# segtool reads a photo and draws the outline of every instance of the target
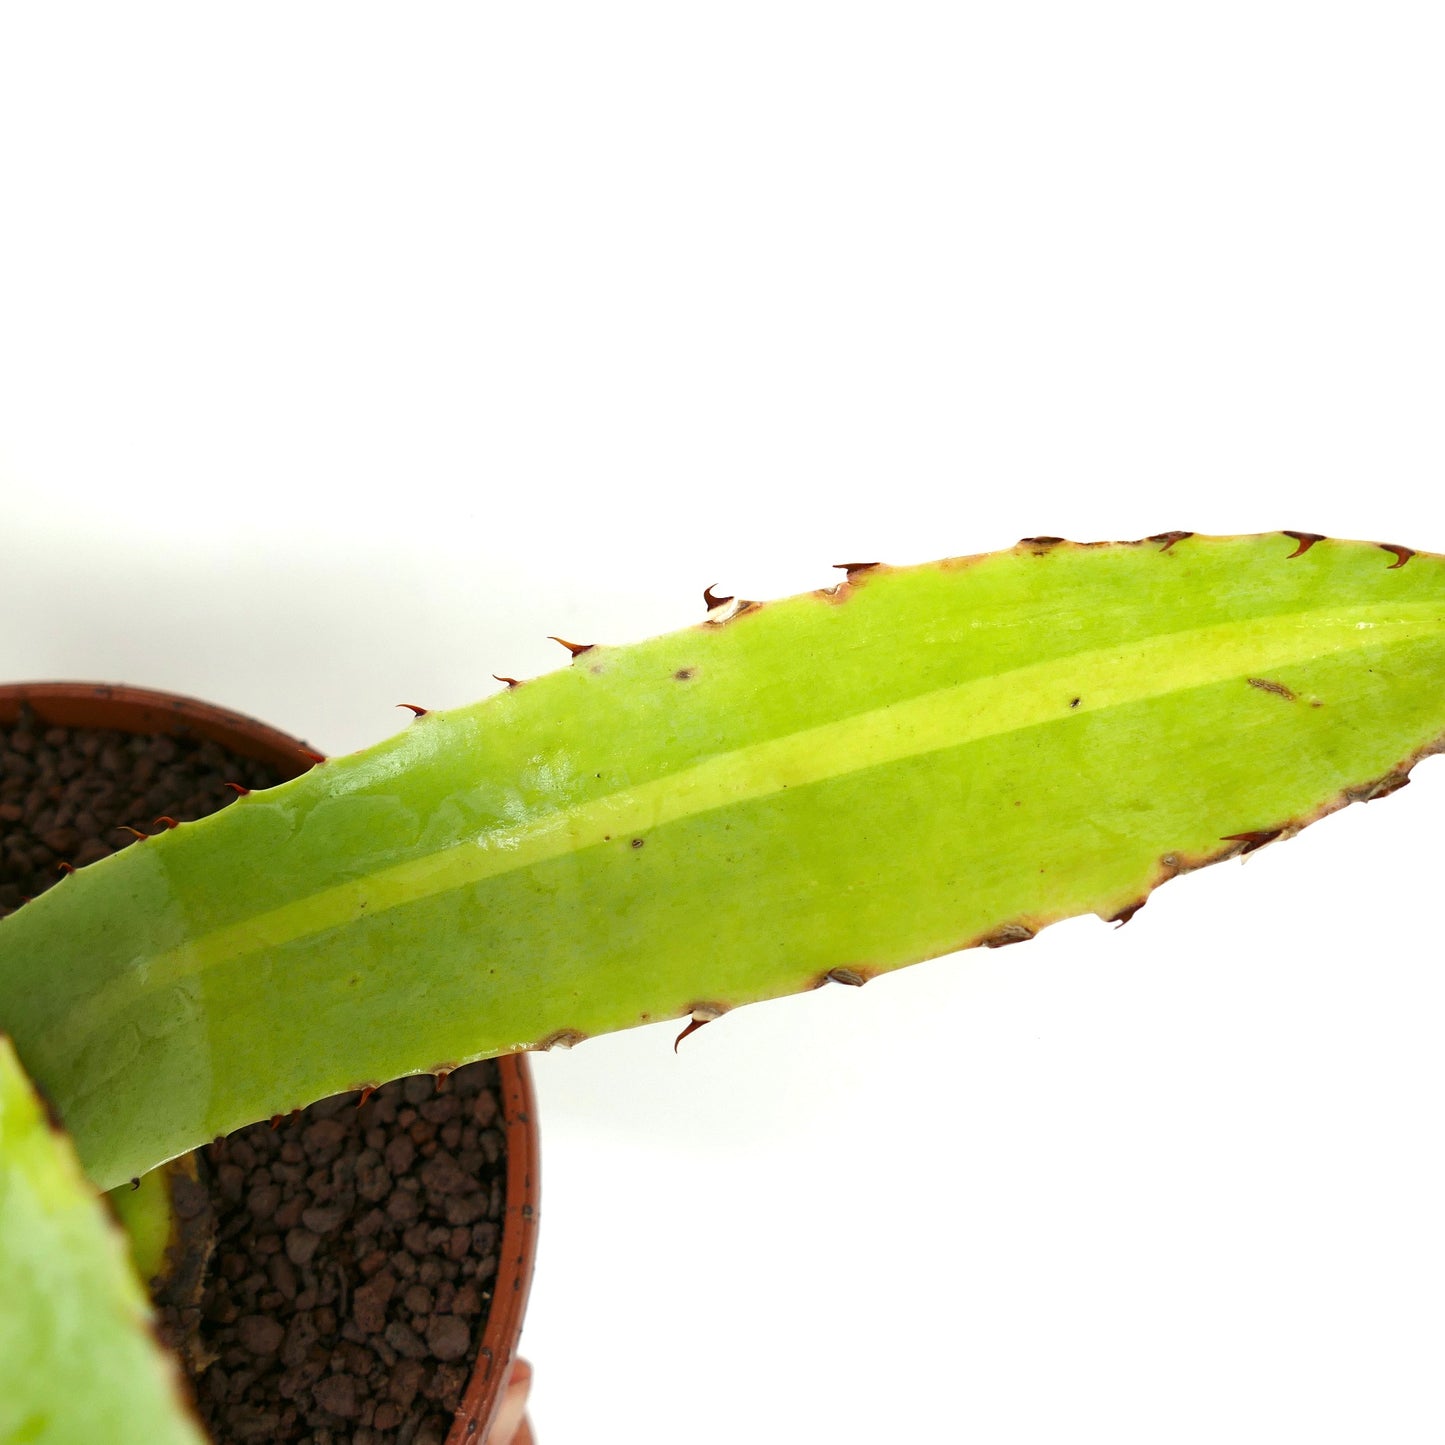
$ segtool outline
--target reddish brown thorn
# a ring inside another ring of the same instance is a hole
[[[1386,570],[1394,570],[1405,565],[1408,560],[1415,555],[1415,550],[1407,547],[1391,544],[1377,544],[1384,550],[1391,552],[1397,557],[1397,561],[1389,566]]]
[[[376,1086],[367,1085],[362,1088],[359,1095],[356,1106],[358,1109],[365,1105],[376,1092]]]
[[[326,761],[325,755],[301,744],[297,749],[302,755],[308,758],[315,764],[320,764]]]
[[[239,796],[244,796],[249,794],[252,790],[248,787],[232,781],[227,781],[222,785],[232,790]]]
[[[396,705],[401,708],[407,708],[417,717],[426,716],[429,710],[414,704],[406,703],[400,703]]]
[[[674,1052],[677,1053],[680,1043],[687,1037],[714,1020],[693,1018],[679,1034],[674,1043]]]
[[[1288,555],[1287,560],[1303,555],[1316,543],[1327,539],[1323,535],[1291,530],[1285,530],[1282,534],[1297,542],[1296,549]]]
[[[270,1128],[273,1132],[278,1129],[285,1116],[279,1113],[272,1116],[270,1120]]]
[[[32,901],[32,895],[20,895],[21,903],[28,903]]]
[[[68,874],[74,874],[76,870],[73,865],[66,861],[62,861],[57,864],[58,871]]]
[[[116,830],[122,830],[131,833],[133,837],[139,840],[146,840],[150,835],[129,825],[118,825]]]
[[[853,562],[838,564],[832,564],[835,569],[845,571],[851,580],[852,574],[868,570],[882,565],[876,562]]]
[[[1389,773],[1361,787],[1345,789],[1345,797],[1351,802],[1369,802],[1388,795],[1408,785],[1410,781],[1409,774],[1401,772]]]
[[[157,824],[164,824],[168,830],[173,829],[179,826],[178,821],[168,815],[161,815],[152,821]]]
[[[1233,835],[1223,835],[1222,841],[1238,841],[1247,845],[1241,850],[1243,854],[1248,854],[1276,839],[1281,835],[1284,829],[1260,830]]]
[[[575,657],[591,650],[596,644],[578,644],[553,635],[548,635],[548,639],[557,642],[569,651]]]
[[[520,685],[520,681],[514,678],[493,674],[494,679],[505,683],[509,688],[514,688]]]
[[[1170,531],[1150,536],[1147,540],[1162,543],[1161,552],[1167,552],[1178,542],[1186,539],[1194,535],[1191,531]]]
[[[706,608],[710,611],[735,600],[733,595],[718,596],[713,591],[714,584],[710,584],[704,591],[703,596]]]
[[[436,1090],[439,1094],[444,1091],[448,1079],[450,1075],[451,1071],[446,1069],[436,1071],[434,1076],[436,1084]]]
[[[1127,907],[1107,920],[1120,928],[1132,919],[1145,904],[1147,898]]]
[[[133,1191],[137,1190],[140,1186],[140,1181],[139,1177],[133,1177],[130,1182],[130,1189]]]

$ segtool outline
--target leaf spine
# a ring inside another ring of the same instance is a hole
[[[574,658],[592,650],[597,644],[578,644],[554,635],[548,635],[548,640],[552,640],[557,642],[569,651]]]
[[[1286,561],[1302,555],[1318,542],[1327,540],[1323,535],[1300,531],[1286,530],[1281,534],[1296,541],[1297,545],[1294,551],[1287,555]]]

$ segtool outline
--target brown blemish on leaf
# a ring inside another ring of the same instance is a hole
[[[1168,552],[1176,543],[1196,535],[1190,531],[1171,531],[1152,535],[1145,540],[1162,543],[1161,553]]]
[[[1284,828],[1264,830],[1255,830],[1233,835],[1222,835],[1222,840],[1245,844],[1239,851],[1241,855],[1246,855],[1255,851],[1278,839],[1285,830]]]
[[[732,598],[732,605],[718,608],[718,616],[709,615],[700,626],[711,628],[719,628],[729,625],[748,613],[762,610],[765,604],[751,599]]]
[[[1047,550],[1066,542],[1065,538],[1054,536],[1040,536],[1022,537],[1017,546],[1028,546],[1040,550]]]
[[[631,840],[631,847],[634,849],[641,849],[644,845],[645,840],[640,837],[636,837]]]
[[[981,946],[988,948],[999,948],[1031,940],[1036,935],[1036,929],[1020,923],[1010,923],[1002,926],[980,940]]]
[[[1316,543],[1327,539],[1324,535],[1285,529],[1281,534],[1297,542],[1295,550],[1288,555],[1286,560],[1298,557],[1306,553]]]
[[[710,1021],[719,1018],[729,1011],[731,1006],[725,1003],[714,1001],[698,1001],[685,1010],[695,1021]]]
[[[170,1226],[160,1271],[150,1285],[152,1301],[166,1310],[175,1328],[171,1343],[183,1359],[194,1379],[218,1357],[204,1343],[201,1331],[201,1302],[207,1282],[208,1268],[217,1243],[217,1220],[208,1188],[200,1178],[196,1154],[186,1154],[162,1166],[161,1182],[169,1202]]]
[[[557,642],[569,651],[574,658],[592,650],[596,644],[578,644],[554,635],[548,635],[548,640],[552,640]]]
[[[1161,884],[1238,854],[1240,848],[1232,843],[1227,847],[1196,855],[1191,855],[1172,851],[1161,856],[1159,860],[1159,874],[1149,888],[1150,893]]]
[[[862,987],[867,981],[867,976],[855,969],[844,967],[836,967],[827,971],[820,982],[831,981],[835,983],[852,987]]]
[[[687,681],[692,679],[695,674],[694,669],[690,668],[680,668],[673,674],[674,680],[681,681]]]
[[[1384,550],[1396,555],[1397,561],[1391,564],[1386,570],[1395,570],[1405,565],[1415,554],[1414,549],[1394,544],[1377,544]]]
[[[533,1046],[534,1050],[543,1052],[555,1049],[569,1049],[587,1040],[587,1035],[580,1030],[563,1028],[555,1031],[547,1035]]]
[[[1081,697],[1075,696],[1070,703],[1070,708],[1075,709],[1079,707],[1081,703]]]
[[[1251,677],[1246,680],[1250,686],[1269,692],[1290,701],[1296,701],[1296,694],[1285,685],[1276,681],[1262,678]]]
[[[883,565],[876,562],[855,562],[853,563],[832,564],[836,569],[845,571],[846,575],[844,580],[827,587],[815,589],[811,595],[828,601],[836,605],[846,603],[851,597],[853,588],[863,584],[866,580],[866,573]]]
[[[1347,802],[1369,802],[1389,795],[1408,785],[1410,780],[1408,771],[1394,771],[1357,788],[1346,789]]]

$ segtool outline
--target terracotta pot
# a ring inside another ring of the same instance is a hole
[[[445,1445],[531,1445],[532,1438],[524,1411],[532,1370],[516,1354],[533,1268],[539,1209],[539,1143],[530,1071],[524,1056],[514,1055],[498,1058],[507,1151],[505,1212],[493,1298],[475,1366]],[[193,699],[128,686],[78,683],[26,683],[0,686],[0,724],[14,723],[23,704],[28,704],[37,718],[54,725],[172,735],[182,731],[215,741],[230,752],[263,761],[287,777],[296,775],[313,765],[298,740],[253,719]]]

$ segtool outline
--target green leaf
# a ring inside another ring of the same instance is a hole
[[[160,1275],[165,1265],[165,1255],[173,1235],[174,1223],[167,1169],[149,1171],[132,1184],[123,1185],[107,1192],[106,1199],[127,1239],[133,1264],[141,1279],[148,1283]]]
[[[1064,916],[1124,916],[1160,882],[1395,786],[1445,729],[1445,559],[1398,549],[1279,533],[1234,539],[1173,534],[1139,543],[1084,546],[1035,538],[1007,552],[908,568],[853,568],[835,589],[742,609],[642,645],[581,651],[570,666],[468,708],[422,717],[394,738],[84,869],[0,924],[0,1013],[31,1068],[62,1105],[93,1177],[111,1186],[204,1139],[349,1086],[690,1013],[702,1015],[834,980],[849,982],[960,948],[1022,940]]]
[[[13,1445],[200,1445],[206,1438],[181,1401],[177,1369],[150,1333],[150,1306],[128,1260],[123,1236],[82,1174],[69,1140],[51,1125],[19,1065],[9,1039],[0,1034],[0,1324],[0,1441]]]

